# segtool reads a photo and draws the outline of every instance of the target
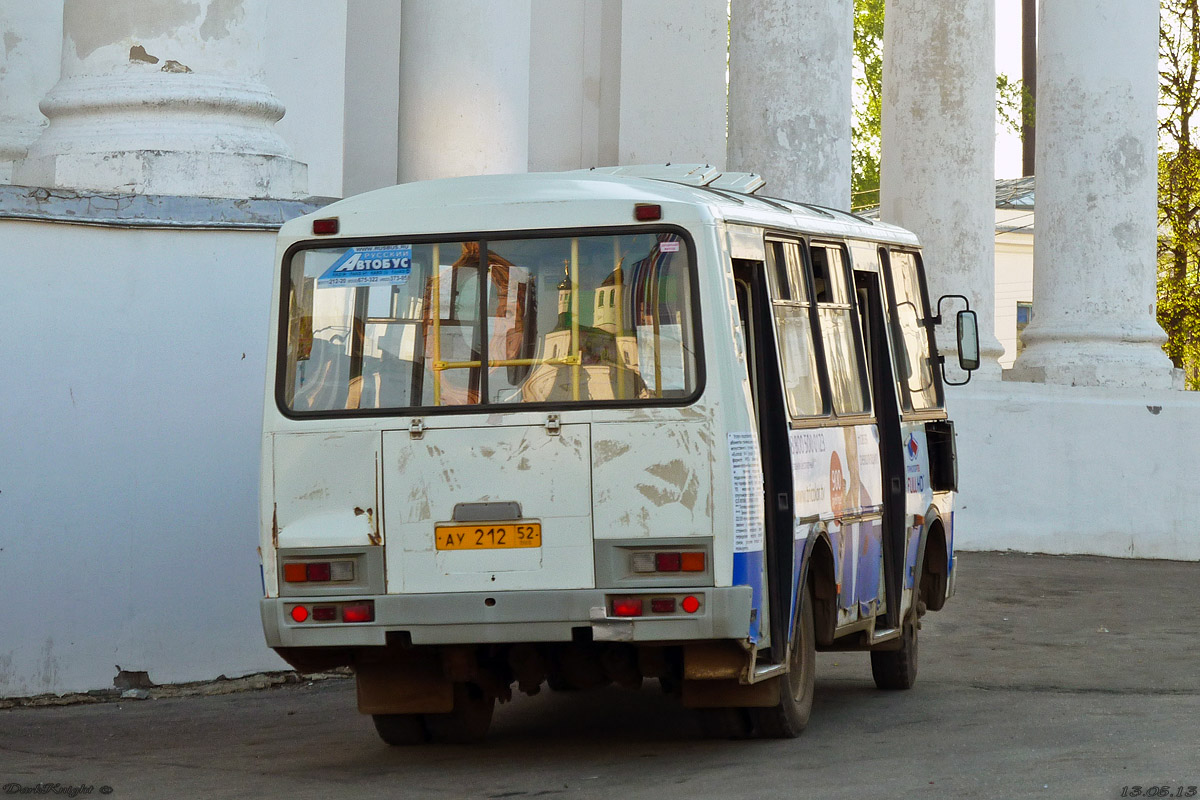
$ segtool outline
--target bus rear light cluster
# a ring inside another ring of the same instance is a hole
[[[670,596],[622,596],[610,598],[610,609],[612,617],[640,617],[647,616],[647,609],[650,616],[661,614],[677,614],[677,608],[688,614],[693,614],[700,610],[701,604],[699,598],[693,595],[687,595],[682,597]]]
[[[284,580],[289,583],[320,582],[340,582],[353,581],[355,576],[354,562],[350,560],[314,562],[291,562],[283,564]]]
[[[292,606],[289,613],[292,620],[297,623],[303,623],[310,620],[314,622],[334,622],[353,623],[374,622],[374,606],[372,601],[351,603],[333,604],[297,605]]]
[[[648,551],[637,551],[631,555],[631,569],[635,573],[692,572],[704,572],[706,567],[706,552],[686,552],[668,551],[664,552]]]

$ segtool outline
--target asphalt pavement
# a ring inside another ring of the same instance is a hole
[[[696,713],[681,708],[649,682],[640,692],[614,688],[585,693],[543,693],[498,708],[489,739],[481,745],[390,748],[377,739],[369,719],[356,713],[352,680],[332,679],[235,694],[0,710],[0,796],[46,795],[127,798],[655,798],[1059,798],[1200,797],[1200,750],[1200,619],[1192,603],[1200,580],[1200,564],[989,553],[962,553],[957,597],[923,619],[918,685],[907,693],[875,690],[866,653],[820,653],[814,715],[803,737],[784,741],[722,741],[703,739]]]

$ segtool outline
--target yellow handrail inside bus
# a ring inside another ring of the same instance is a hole
[[[441,371],[437,369],[437,364],[441,363],[440,322],[440,247],[435,243],[432,247],[432,270],[431,301],[433,322],[434,352],[434,405],[439,407],[441,400]]]
[[[507,359],[501,360],[489,359],[487,363],[489,367],[528,366],[540,366],[544,365],[557,366],[578,366],[582,363],[580,355],[576,354],[557,358],[541,359],[537,358],[521,359]],[[482,367],[482,362],[478,360],[470,361],[451,362],[435,361],[432,368],[436,373],[445,370],[477,368]]]
[[[580,391],[580,353],[581,347],[579,325],[579,284],[578,280],[579,242],[578,238],[572,238],[571,245],[570,279],[571,289],[571,340],[569,354],[571,358],[577,359],[576,363],[572,364],[571,382],[572,400],[578,402]]]
[[[625,366],[620,342],[623,336],[623,274],[622,269],[623,259],[620,254],[620,238],[614,235],[613,239],[614,273],[614,281],[615,293],[611,302],[615,302],[615,321],[614,344],[616,348],[617,374],[617,397],[625,400]]]

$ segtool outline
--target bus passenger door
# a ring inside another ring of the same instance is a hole
[[[905,494],[900,425],[899,404],[885,328],[886,322],[879,274],[871,272],[854,270],[856,296],[875,400],[875,412],[879,430],[880,464],[883,481],[882,543],[886,605],[886,628],[897,628],[900,624],[899,614],[905,557]]]
[[[765,574],[766,580],[765,593],[771,645],[770,661],[780,661],[785,657],[790,615],[793,555],[792,472],[786,409],[777,370],[778,356],[771,323],[771,305],[762,262],[733,259],[740,322],[747,345],[748,367],[757,422],[764,482]]]

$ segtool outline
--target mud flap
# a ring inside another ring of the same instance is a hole
[[[362,714],[435,714],[452,712],[454,705],[454,685],[444,674],[439,659],[430,653],[431,657],[407,658],[403,660],[383,660],[360,663],[355,667],[358,708]]]

